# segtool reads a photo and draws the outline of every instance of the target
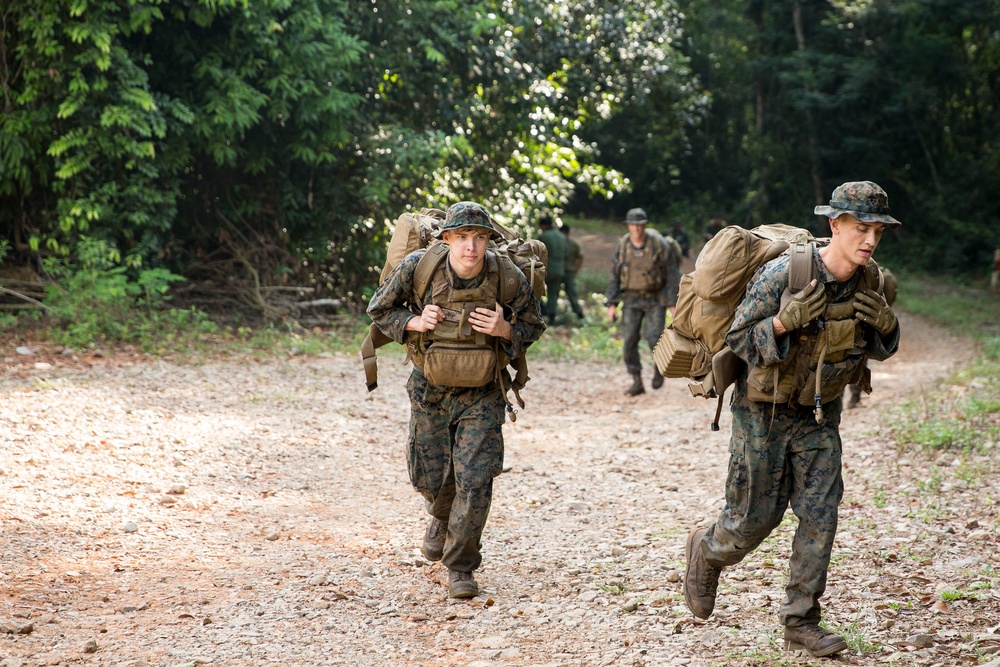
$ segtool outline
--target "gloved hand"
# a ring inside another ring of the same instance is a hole
[[[814,279],[809,285],[793,295],[786,305],[779,312],[777,317],[787,332],[793,331],[802,327],[820,316],[826,308],[825,287]]]
[[[882,296],[871,290],[866,289],[856,292],[854,300],[855,315],[857,319],[874,327],[882,336],[886,336],[894,330],[897,324],[897,318]]]

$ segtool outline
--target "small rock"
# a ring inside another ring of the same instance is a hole
[[[52,368],[51,364],[47,362],[36,362],[33,367],[37,370],[47,370]]]
[[[977,519],[972,519],[965,524],[965,527],[970,530],[974,529],[979,528],[980,525]]]
[[[681,581],[681,574],[676,570],[672,570],[667,573],[666,578],[668,582],[675,583]]]
[[[127,533],[134,533],[138,531],[138,526],[136,522],[129,521],[131,522],[126,522],[123,526],[123,531]]]
[[[918,648],[931,648],[934,644],[934,640],[930,635],[924,634],[919,634],[908,637],[906,641]]]
[[[275,530],[270,532],[266,535],[264,539],[268,541],[274,541],[278,540],[280,536],[279,532]]]
[[[176,495],[183,495],[186,491],[187,487],[182,484],[177,484],[170,487],[166,492],[167,494]]]
[[[311,577],[307,580],[307,584],[313,586],[320,586],[324,585],[327,581],[326,575],[322,574],[316,574]]]
[[[598,591],[594,590],[588,590],[581,592],[578,599],[583,602],[593,602],[599,595]]]
[[[990,531],[986,530],[975,530],[967,536],[967,541],[984,541],[989,539],[991,535]]]
[[[81,650],[82,653],[87,654],[96,653],[98,649],[98,643],[92,639],[87,641],[84,645]]]
[[[26,346],[18,346],[15,350],[18,355],[26,356],[34,354],[34,351],[30,348]]]
[[[636,598],[632,598],[627,601],[622,607],[623,610],[627,612],[633,612],[637,610],[639,606],[639,602]]]

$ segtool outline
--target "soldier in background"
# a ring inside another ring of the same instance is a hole
[[[547,252],[546,273],[546,298],[542,306],[542,314],[547,318],[550,325],[555,323],[559,292],[564,279],[567,257],[569,249],[566,237],[554,228],[551,216],[545,215],[539,221],[541,232],[539,239],[546,247]]]
[[[1000,249],[996,249],[994,252],[993,261],[993,267],[991,277],[990,286],[991,292],[996,293],[1000,287]]]
[[[679,219],[675,219],[672,229],[669,235],[671,237],[679,244],[682,252],[682,257],[687,258],[689,255],[690,243],[690,239],[682,227],[682,223]]]
[[[574,313],[580,320],[584,320],[584,314],[579,302],[575,278],[583,264],[583,248],[579,241],[571,237],[571,230],[570,225],[563,223],[560,229],[566,239],[568,246],[568,251],[565,268],[563,286],[567,298]]]
[[[605,300],[609,322],[617,321],[617,304],[622,303],[623,358],[627,369],[632,378],[632,383],[625,392],[629,397],[645,393],[641,374],[642,368],[638,347],[640,339],[645,339],[652,350],[664,329],[667,309],[675,306],[678,294],[680,273],[677,256],[661,235],[653,230],[647,230],[648,219],[643,209],[635,208],[628,211],[625,221],[629,231],[620,240],[615,249]],[[653,390],[662,387],[664,380],[654,362],[652,382]]]
[[[728,225],[721,212],[716,212],[706,225],[704,236],[704,240],[707,242],[716,236],[722,229]]]

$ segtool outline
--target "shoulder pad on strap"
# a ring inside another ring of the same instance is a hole
[[[413,282],[413,292],[415,298],[422,301],[435,272],[443,260],[448,255],[449,247],[446,243],[434,243],[428,247],[426,252],[418,261],[414,271]]]
[[[795,243],[790,246],[788,250],[790,257],[788,269],[788,289],[793,294],[805,288],[816,276],[814,257],[814,243]]]

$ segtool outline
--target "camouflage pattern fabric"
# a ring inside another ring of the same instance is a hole
[[[494,382],[484,388],[465,389],[436,387],[428,382],[420,369],[414,368],[406,386],[411,403],[411,415],[406,453],[410,480],[415,490],[423,496],[428,513],[448,524],[448,532],[444,547],[442,562],[449,569],[467,572],[475,571],[481,563],[481,539],[490,510],[494,479],[502,471],[504,448],[502,425],[504,421],[504,402],[499,388]]]
[[[747,399],[745,377],[737,382],[732,403],[733,424],[725,508],[702,540],[703,553],[710,564],[721,567],[736,564],[761,543],[781,522],[789,504],[799,521],[793,540],[786,596],[779,609],[780,623],[794,626],[819,623],[821,613],[820,598],[825,591],[828,568],[838,521],[838,507],[843,495],[840,434],[841,402],[839,398],[825,405],[823,422],[818,424],[811,409],[806,407],[757,403]]]
[[[446,213],[445,221],[434,235],[439,237],[442,232],[453,229],[458,229],[464,227],[481,227],[490,231],[493,238],[498,240],[503,237],[494,226],[491,217],[486,209],[481,205],[474,202],[464,201],[451,205]]]
[[[749,284],[743,301],[738,307],[726,341],[732,350],[742,359],[754,365],[771,365],[784,360],[789,353],[792,336],[784,335],[779,339],[775,337],[772,321],[780,309],[781,296],[787,286],[789,255],[785,254],[769,262],[759,269]],[[814,262],[817,268],[817,280],[825,285],[827,303],[839,303],[851,300],[862,278],[862,269],[857,270],[852,277],[843,283],[839,283],[821,260],[818,250],[814,250]],[[899,327],[883,340],[867,325],[860,325],[865,327],[866,352],[871,360],[882,361],[895,354],[899,341]]]
[[[641,297],[626,292],[623,300],[622,315],[623,358],[627,371],[632,375],[640,374],[642,369],[639,351],[639,340],[646,340],[651,351],[664,330],[666,315],[666,307],[661,305],[656,297]]]
[[[424,497],[428,512],[449,525],[442,562],[451,569],[472,572],[481,562],[480,543],[492,499],[493,478],[503,469],[503,447],[504,399],[496,382],[477,388],[444,388],[430,385],[419,368],[414,368],[407,384],[411,410],[407,455],[411,485]],[[405,342],[405,323],[417,313],[413,291],[413,276],[417,263],[426,251],[422,249],[408,255],[389,275],[373,296],[367,313],[383,332],[398,343]],[[530,344],[541,336],[545,329],[537,300],[524,276],[513,301],[505,305],[505,317],[511,324],[511,341],[498,341],[510,359],[523,355]],[[458,279],[449,269],[444,273],[457,289],[477,288],[487,271],[469,280]]]
[[[795,405],[752,402],[747,397],[746,370],[737,381],[731,405],[733,420],[725,507],[700,544],[705,558],[716,567],[738,563],[778,526],[789,504],[799,521],[793,541],[786,597],[778,612],[783,625],[796,626],[819,622],[821,610],[819,600],[825,591],[827,572],[838,520],[838,507],[843,495],[839,426],[843,407],[840,396],[823,405],[823,420],[817,424],[812,408]],[[745,361],[755,364],[772,364],[786,359],[792,336],[775,337],[771,319],[779,312],[781,295],[787,285],[787,254],[762,266],[751,282],[728,335],[727,344]],[[861,268],[847,281],[840,284],[826,268],[817,251],[814,255],[818,278],[825,286],[828,302],[836,303],[850,300],[861,279]],[[872,359],[882,361],[896,352],[899,340],[899,327],[882,340],[872,329],[865,330],[866,350]]]
[[[584,314],[579,302],[579,297],[575,280],[578,270],[578,268],[582,261],[582,245],[576,239],[569,237],[567,239],[569,251],[567,257],[566,269],[562,283],[562,289],[565,293],[573,311],[579,318],[583,318]]]

